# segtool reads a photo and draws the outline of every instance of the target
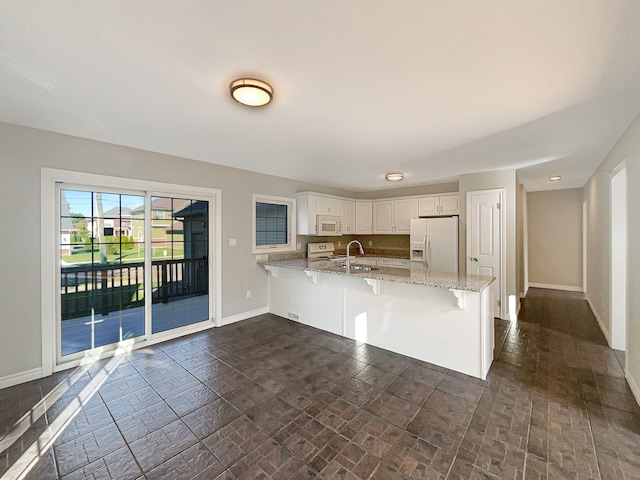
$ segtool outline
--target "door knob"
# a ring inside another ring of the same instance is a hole
[[[471,261],[476,262],[478,261],[478,259],[474,257],[473,258],[472,256]]]

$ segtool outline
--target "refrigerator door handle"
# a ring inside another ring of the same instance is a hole
[[[429,260],[428,262],[429,252],[430,240],[429,236],[425,236],[424,241],[424,248],[423,253],[424,265],[427,270],[429,267]]]

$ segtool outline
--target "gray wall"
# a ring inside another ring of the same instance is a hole
[[[3,255],[2,274],[0,278],[0,302],[2,309],[0,320],[0,378],[41,367],[40,244],[40,171],[44,167],[170,183],[221,189],[222,210],[222,317],[225,318],[268,307],[266,272],[256,264],[251,249],[251,210],[253,193],[293,197],[296,192],[311,191],[356,198],[358,194],[322,186],[135,149],[0,123],[0,197],[3,207],[3,231],[1,244]],[[393,196],[435,193],[458,190],[456,183],[386,191],[383,196]],[[310,237],[300,237],[298,241],[304,250]],[[238,239],[237,247],[229,247],[228,238]],[[252,290],[251,298],[246,299],[245,290]]]
[[[293,196],[298,191],[310,190],[341,195],[349,192],[221,166],[62,135],[0,123],[0,191],[5,229],[2,239],[3,264],[0,279],[0,303],[2,307],[0,346],[0,377],[41,367],[40,257],[40,169],[45,167],[163,182],[221,189],[222,219],[222,318],[267,307],[267,287],[266,272],[257,265],[251,251],[251,213],[253,193]],[[228,238],[238,238],[238,247],[229,247]],[[245,290],[252,290],[251,298],[246,299]]]
[[[609,295],[610,289],[611,248],[610,243],[610,199],[609,174],[622,161],[626,161],[628,188],[627,208],[628,212],[628,257],[627,261],[628,279],[627,297],[628,301],[628,348],[626,356],[628,363],[627,378],[640,402],[640,391],[638,387],[640,383],[640,294],[640,252],[636,246],[640,244],[640,216],[637,209],[640,204],[640,114],[634,120],[582,190],[587,204],[587,296],[607,335],[611,332]]]
[[[582,204],[583,198],[582,189],[566,189],[549,191],[531,192],[527,193],[528,217],[528,270],[530,283],[552,285],[572,290],[582,290]]]

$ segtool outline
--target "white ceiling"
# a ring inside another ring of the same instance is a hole
[[[455,180],[459,174],[514,167],[528,190],[581,187],[640,110],[640,0],[406,0],[399,2],[372,0],[247,0],[241,1],[177,0],[0,0],[0,121],[1,121],[362,192]],[[261,78],[274,86],[274,103],[257,110],[236,104],[228,95],[228,83],[243,75]],[[382,179],[388,171],[403,171],[407,177],[400,185]],[[564,181],[550,185],[547,176],[560,173]]]

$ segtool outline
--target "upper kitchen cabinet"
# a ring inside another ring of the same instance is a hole
[[[338,198],[322,196],[315,196],[315,211],[316,215],[318,214],[340,216],[341,214],[341,205],[342,201]]]
[[[394,201],[377,201],[373,203],[373,234],[390,234],[394,233],[395,222],[394,215]]]
[[[342,199],[335,197],[321,195],[307,192],[296,194],[297,224],[297,233],[301,235],[317,235],[317,225],[316,223],[317,215],[323,215],[342,216]]]
[[[355,201],[355,234],[372,234],[373,208],[372,201]]]
[[[451,215],[455,215],[459,214],[459,194],[446,194],[448,195],[432,196],[423,197],[419,198],[419,205],[418,212],[420,217],[428,216]]]
[[[418,217],[418,213],[419,207],[417,198],[408,198],[410,199],[395,200],[394,203],[395,225],[395,233],[400,234],[410,234],[410,219]]]
[[[356,231],[356,205],[354,201],[350,200],[341,200],[341,210],[340,208],[342,219],[342,234],[354,234]]]
[[[377,201],[373,202],[373,234],[410,234],[410,219],[418,217],[418,198],[405,198],[407,199]]]

